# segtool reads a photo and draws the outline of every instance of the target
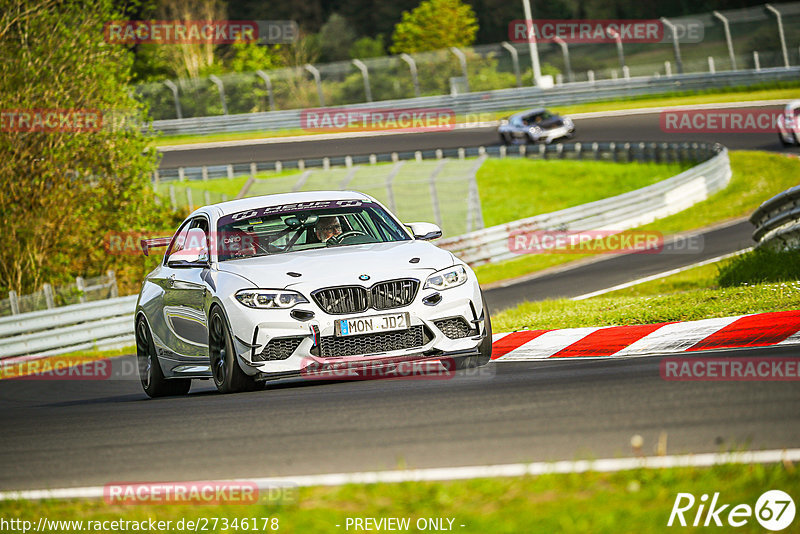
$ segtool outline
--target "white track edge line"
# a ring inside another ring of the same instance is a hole
[[[724,260],[732,257],[737,256],[752,250],[752,246],[744,249],[705,260],[678,268],[666,271],[621,284],[607,288],[584,294],[571,298],[572,302],[586,299],[629,287],[677,274],[687,270]]]
[[[580,473],[589,471],[600,472],[616,472],[643,468],[650,469],[685,467],[708,467],[725,464],[747,464],[789,462],[800,462],[800,448],[724,453],[707,453],[661,456],[618,458],[591,460],[542,462],[405,470],[362,472],[246,479],[225,479],[217,482],[245,482],[256,485],[260,489],[285,487],[337,486],[347,484],[362,484],[462,480],[491,477],[509,477]],[[102,498],[104,494],[104,486],[44,490],[0,491],[0,501],[19,500]],[[201,481],[206,484],[215,481]]]

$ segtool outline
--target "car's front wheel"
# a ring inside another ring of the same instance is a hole
[[[137,351],[137,358],[140,378],[144,392],[151,398],[166,396],[185,395],[191,387],[191,379],[166,379],[161,368],[156,352],[154,343],[146,321],[142,316],[137,320],[135,336]]]
[[[209,356],[213,380],[219,392],[224,393],[232,393],[246,391],[251,391],[257,389],[257,382],[242,371],[236,358],[232,337],[225,318],[219,307],[215,306],[212,310],[209,317]]]

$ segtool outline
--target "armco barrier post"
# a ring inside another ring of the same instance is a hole
[[[447,160],[443,158],[429,177],[429,187],[433,212],[434,212],[434,218],[436,223],[440,228],[443,226],[442,221],[436,185],[436,178],[447,162]]]
[[[79,303],[83,303],[87,302],[87,299],[85,291],[85,283],[82,277],[78,276],[75,280],[75,284],[77,289],[79,293]]]
[[[256,73],[264,82],[267,90],[269,107],[270,111],[275,111],[276,108],[274,98],[272,85],[270,77],[265,72],[261,70],[257,70]]]
[[[779,37],[784,63],[785,68],[790,68],[787,49],[785,36],[781,13],[776,8],[769,4],[765,4],[765,8],[773,14],[774,14],[777,20]]]
[[[311,64],[305,64],[304,69],[311,73],[314,79],[317,88],[319,103],[320,107],[324,107],[325,103],[323,91],[321,83],[321,79],[319,70]]]
[[[194,211],[194,207],[193,202],[191,188],[187,187],[185,189],[186,198],[189,211],[190,212]]]
[[[16,291],[12,290],[9,293],[9,301],[12,315],[19,315],[20,311],[19,310],[19,306],[18,299]]]
[[[369,78],[369,74],[367,65],[362,61],[358,59],[353,59],[352,61],[353,65],[361,71],[363,79],[366,101],[367,102],[372,102],[372,96]]]
[[[109,284],[110,290],[109,292],[110,298],[114,298],[118,297],[118,287],[116,278],[114,270],[107,270],[107,276],[109,280]]]
[[[52,286],[48,283],[43,283],[43,291],[45,298],[47,309],[51,309],[55,307],[54,296]]]
[[[221,79],[215,75],[210,75],[209,79],[217,88],[219,92],[223,115],[228,115],[228,111],[225,93],[224,89],[224,85]]]
[[[179,99],[178,88],[176,84],[170,80],[164,81],[164,85],[169,88],[173,95],[173,96],[177,119],[182,119],[182,113],[180,101]]]
[[[512,59],[512,63],[516,79],[516,87],[522,87],[522,83],[519,64],[518,53],[516,49],[511,44],[506,41],[502,41],[501,45],[504,49],[508,51]]]
[[[409,66],[410,71],[412,78],[413,85],[414,89],[415,97],[420,97],[420,87],[418,77],[417,69],[415,61],[412,56],[406,53],[402,53],[400,56],[401,60],[405,61]]]

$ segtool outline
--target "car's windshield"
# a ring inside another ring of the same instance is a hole
[[[338,246],[411,240],[411,236],[379,205],[372,202],[356,200],[319,201],[270,206],[244,211],[224,216],[219,220],[217,246],[219,261]]]
[[[530,125],[534,125],[539,123],[545,120],[550,120],[553,116],[550,112],[546,111],[535,113],[527,116],[524,120],[526,124]]]

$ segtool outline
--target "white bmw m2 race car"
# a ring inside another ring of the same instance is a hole
[[[474,272],[454,255],[427,242],[442,235],[440,228],[430,223],[403,224],[378,201],[360,192],[324,191],[272,195],[231,201],[197,209],[182,223],[173,237],[141,240],[146,256],[152,247],[167,246],[163,260],[144,280],[136,308],[135,330],[140,376],[145,393],[151,397],[188,393],[192,379],[212,379],[220,393],[255,390],[270,380],[302,376],[311,368],[317,373],[345,362],[359,369],[391,367],[401,361],[413,365],[449,361],[454,369],[482,366],[491,358],[491,323]]]

